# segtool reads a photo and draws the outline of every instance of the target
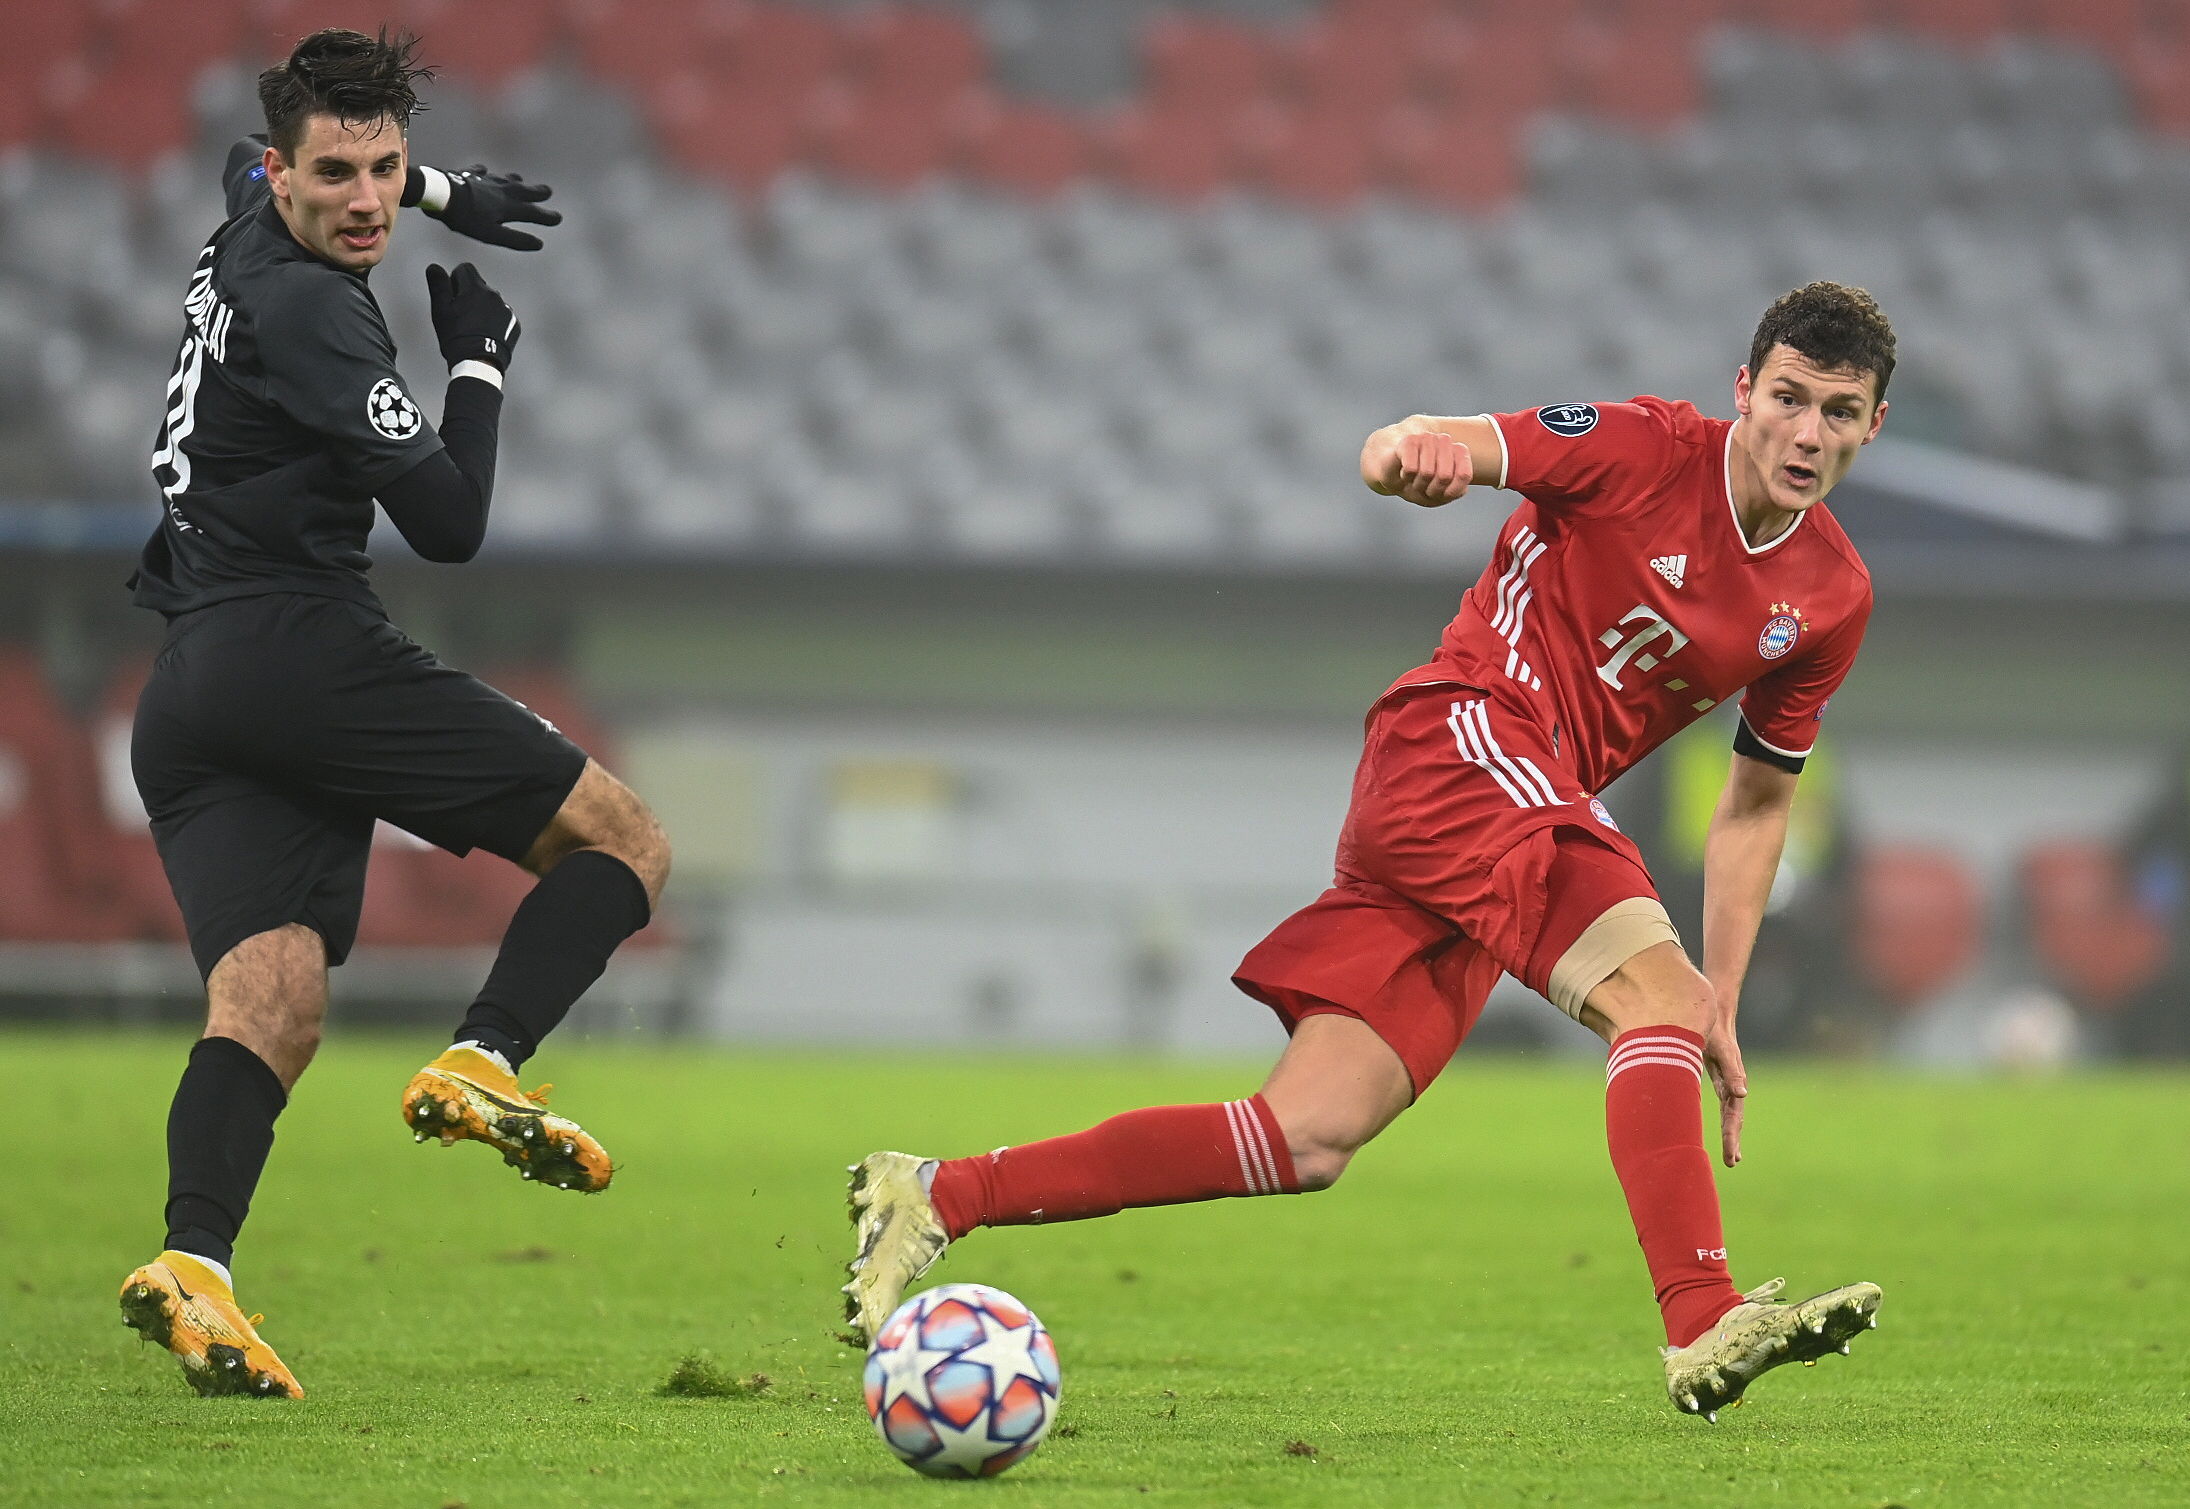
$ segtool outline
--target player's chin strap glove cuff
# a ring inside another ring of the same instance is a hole
[[[510,228],[511,221],[552,226],[560,224],[560,212],[542,205],[554,192],[548,185],[528,182],[517,174],[490,174],[482,164],[452,173],[416,164],[409,171],[401,203],[406,207],[415,205],[457,232],[485,243],[523,251],[539,250],[543,244],[535,234]]]
[[[464,370],[480,364],[492,370],[497,387],[521,332],[518,319],[502,296],[486,282],[472,263],[459,264],[452,272],[436,264],[426,269],[432,320],[441,352],[455,375],[478,375]]]

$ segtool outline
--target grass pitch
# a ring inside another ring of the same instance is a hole
[[[1137,1213],[1067,1228],[981,1232],[957,1247],[934,1277],[999,1283],[1034,1305],[1057,1335],[1066,1373],[1061,1429],[1031,1461],[991,1484],[929,1483],[895,1463],[873,1437],[858,1399],[858,1358],[832,1339],[845,1245],[841,1167],[877,1145],[954,1155],[1076,1128],[1132,1104],[1234,1097],[1254,1084],[1256,1067],[904,1054],[862,1057],[552,1046],[534,1067],[622,1162],[615,1188],[591,1199],[525,1186],[483,1147],[414,1146],[399,1121],[398,1094],[436,1042],[352,1037],[329,1045],[288,1113],[238,1261],[239,1295],[309,1390],[303,1403],[196,1399],[169,1358],[119,1326],[114,1291],[158,1246],[166,1106],[186,1045],[173,1036],[4,1035],[10,1174],[0,1217],[0,1504],[498,1506],[931,1503],[1253,1505],[1313,1504],[2182,1505],[2190,1485],[2190,1079],[2126,1074],[2034,1081],[1933,1080],[1763,1062],[1755,1072],[1748,1162],[1722,1179],[1738,1282],[1786,1274],[1799,1293],[1866,1277],[1886,1286],[1882,1324],[1847,1357],[1774,1372],[1714,1428],[1665,1403],[1649,1285],[1601,1144],[1601,1081],[1588,1069],[1464,1058],[1329,1194]]]

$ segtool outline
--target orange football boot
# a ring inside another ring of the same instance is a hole
[[[419,1143],[437,1135],[445,1146],[460,1140],[479,1140],[497,1149],[524,1178],[554,1187],[594,1194],[608,1187],[614,1165],[600,1144],[575,1123],[545,1110],[550,1084],[529,1092],[521,1090],[515,1076],[481,1050],[461,1045],[450,1048],[414,1076],[403,1096],[403,1116]]]
[[[244,1317],[227,1282],[197,1257],[170,1250],[131,1273],[119,1294],[123,1323],[176,1355],[191,1386],[202,1396],[241,1395],[297,1399],[305,1393],[294,1377],[254,1328],[264,1316]]]

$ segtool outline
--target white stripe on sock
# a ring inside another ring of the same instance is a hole
[[[1243,1175],[1250,1194],[1262,1194],[1258,1172],[1251,1158],[1236,1103],[1226,1101],[1224,1108]]]
[[[1242,1118],[1251,1134],[1251,1140],[1268,1193],[1281,1192],[1282,1185],[1267,1134],[1251,1100],[1244,1100],[1237,1103]]]

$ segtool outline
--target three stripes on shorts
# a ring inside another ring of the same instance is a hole
[[[1542,770],[1526,755],[1508,756],[1500,747],[1491,729],[1488,702],[1480,701],[1451,703],[1451,715],[1446,722],[1453,732],[1461,755],[1492,776],[1518,807],[1538,807],[1565,805]]]

